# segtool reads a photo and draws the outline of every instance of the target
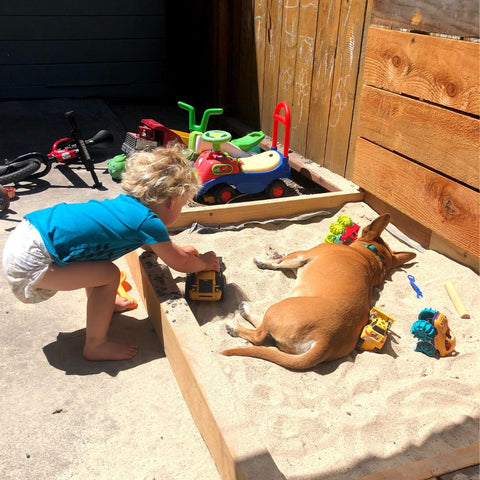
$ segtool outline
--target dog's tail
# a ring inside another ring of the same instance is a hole
[[[324,361],[323,355],[325,351],[325,345],[317,341],[308,351],[302,354],[292,354],[284,352],[275,347],[257,346],[251,346],[228,349],[221,352],[225,356],[244,356],[262,359],[275,363],[284,367],[296,370],[303,370],[311,368]]]

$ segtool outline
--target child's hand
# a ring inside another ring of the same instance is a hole
[[[192,254],[196,256],[199,256],[199,252],[198,251],[195,247],[191,246],[184,246],[180,247],[184,252]]]
[[[207,267],[203,270],[209,271],[208,270],[220,271],[220,269],[219,260],[214,251],[210,251],[203,254],[199,255],[199,258],[203,260],[205,262],[206,266]]]

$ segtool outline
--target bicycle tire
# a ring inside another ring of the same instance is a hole
[[[7,167],[5,170],[7,173],[0,175],[0,184],[4,185],[21,181],[25,179],[30,176],[40,168],[41,163],[38,159],[31,158],[31,159],[20,161],[16,161],[6,166]]]
[[[45,155],[39,152],[31,152],[20,156],[16,158],[11,162],[12,164],[18,162],[31,159],[34,159],[40,162],[40,165],[44,165],[44,169],[32,174],[27,178],[31,179],[38,178],[42,177],[50,172],[52,164],[52,160],[51,160]]]
[[[1,184],[0,186],[0,211],[3,211],[8,209],[10,205],[10,199],[6,190]]]

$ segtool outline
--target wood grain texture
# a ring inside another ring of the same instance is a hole
[[[315,46],[311,87],[309,121],[308,125],[305,155],[324,167],[325,162],[325,152],[333,82],[334,78],[336,49],[341,3],[336,0],[319,0],[318,4],[317,25],[317,32],[315,40]]]
[[[480,242],[479,235],[479,193],[423,167],[360,137],[357,142],[355,161],[352,180],[360,186],[446,239],[453,243],[459,248],[478,258]]]
[[[295,139],[296,150],[304,153],[306,149],[308,121],[309,121],[311,89],[313,70],[315,42],[317,31],[317,24],[318,4],[309,0],[300,0],[299,9],[297,33],[297,43],[294,75],[293,82],[293,104],[295,107],[292,111],[292,120],[291,137]]]
[[[480,128],[480,122],[476,118],[407,97],[366,86],[363,90],[358,131],[359,136],[363,137],[390,150],[395,151],[474,188],[479,189],[479,168],[478,163]]]
[[[228,381],[212,348],[185,300],[181,295],[168,267],[158,262],[156,256],[144,252],[140,257],[138,252],[131,252],[126,258],[133,279],[145,304],[149,317],[162,344],[179,387],[195,422],[215,462],[221,478],[225,480],[285,480],[260,438],[256,429],[243,405],[231,390],[224,388]],[[227,408],[233,404],[236,408]]]
[[[263,103],[260,110],[261,126],[262,130],[271,135],[273,124],[273,113],[278,102],[279,74],[282,31],[283,4],[283,0],[270,0],[265,15],[265,28],[264,32],[265,38],[264,69],[263,87]]]
[[[390,91],[409,95],[417,98],[476,115],[480,113],[479,73],[480,69],[480,44],[470,42],[388,30],[370,26],[369,32],[364,72],[364,83]]]
[[[335,173],[345,176],[347,167],[348,150],[350,135],[352,127],[352,120],[356,96],[360,54],[361,50],[366,9],[366,2],[362,0],[351,0],[342,4],[337,42],[337,49],[335,59],[335,68],[329,114],[324,166]]]
[[[305,213],[341,206],[348,202],[363,201],[363,192],[357,191],[349,192],[332,192],[293,197],[219,205],[207,207],[196,207],[183,210],[179,217],[169,228],[173,228],[189,226],[194,222],[204,225],[212,225],[238,223],[255,220],[264,220],[291,217]]]
[[[420,2],[416,0],[374,0],[372,11],[372,24],[388,26],[395,30],[403,29],[445,34],[454,36],[479,38],[479,2],[469,0],[424,0]]]

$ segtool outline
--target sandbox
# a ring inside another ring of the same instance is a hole
[[[287,293],[294,279],[294,273],[257,270],[252,257],[308,248],[323,241],[330,225],[339,214],[346,214],[363,227],[378,215],[367,204],[357,200],[352,192],[354,200],[335,194],[312,196],[303,200],[298,198],[262,202],[262,208],[247,203],[186,211],[179,222],[186,226],[194,223],[193,227],[172,232],[172,240],[181,245],[192,244],[200,251],[214,250],[224,261],[227,286],[221,302],[187,302],[183,295],[185,275],[169,269],[148,253],[133,252],[128,258],[132,276],[138,286],[187,404],[223,478],[302,479],[398,478],[425,479],[478,463],[479,321],[478,274],[434,251],[424,249],[386,231],[383,236],[393,249],[415,251],[418,257],[410,264],[393,272],[374,294],[373,304],[396,319],[387,343],[380,353],[356,352],[338,361],[326,363],[306,372],[295,372],[261,360],[239,357],[224,357],[219,352],[224,348],[247,344],[244,340],[230,337],[224,328],[227,322],[243,321],[238,312],[238,304],[246,299],[260,315],[272,303]],[[457,341],[456,351],[452,356],[436,359],[414,351],[416,341],[409,331],[420,310],[428,307],[445,313]],[[471,317],[461,319],[443,285],[446,281],[453,281]],[[409,274],[414,276],[424,296],[418,299],[407,278]],[[282,220],[264,221],[273,216]]]

